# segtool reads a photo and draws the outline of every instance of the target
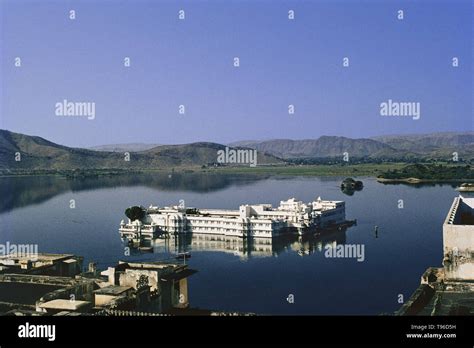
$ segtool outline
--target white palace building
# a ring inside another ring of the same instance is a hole
[[[323,201],[320,197],[316,200],[306,204],[293,198],[280,202],[279,208],[273,208],[271,204],[241,205],[238,210],[204,209],[187,208],[182,206],[162,207],[150,206],[146,211],[145,219],[126,222],[122,219],[119,230],[122,238],[133,239],[145,237],[153,237],[160,234],[170,234],[193,233],[245,237],[255,237],[272,238],[285,233],[294,232],[301,234],[308,230],[333,226],[345,222],[345,201]]]

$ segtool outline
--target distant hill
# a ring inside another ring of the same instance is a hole
[[[394,157],[406,155],[406,151],[399,151],[389,145],[370,139],[353,139],[344,137],[332,136],[323,136],[317,139],[298,140],[280,139],[264,141],[254,141],[236,142],[229,145],[234,146],[245,146],[256,149],[285,159],[296,158],[311,158],[340,157],[344,152],[348,152],[351,157]]]
[[[376,159],[413,158],[427,157],[438,158],[450,158],[455,150],[461,157],[474,158],[474,132],[457,133],[451,132],[418,135],[397,135],[355,139],[333,136],[325,136],[315,139],[300,140],[280,139],[261,141],[254,141],[250,140],[231,143],[230,146],[244,146],[256,149],[285,159],[302,158],[313,158],[340,157],[344,152],[348,152],[351,157],[367,157]]]
[[[0,169],[49,169],[60,170],[83,169],[107,169],[111,168],[126,169],[161,169],[185,166],[199,166],[212,164],[217,162],[217,151],[226,149],[224,145],[212,143],[195,143],[191,144],[159,146],[145,151],[131,153],[130,161],[125,161],[123,153],[107,151],[97,151],[85,149],[68,147],[57,144],[37,136],[31,136],[4,130],[0,130]],[[283,163],[280,159],[258,152],[258,164]],[[21,155],[21,161],[15,161],[15,155],[18,151]]]
[[[102,145],[90,147],[88,149],[97,151],[120,152],[136,152],[148,150],[155,147],[162,145],[160,144],[155,144],[135,143],[128,143],[124,144],[116,144]]]
[[[474,153],[474,132],[465,132],[461,133],[449,132],[445,132],[441,133],[437,133],[416,135],[395,135],[374,137],[373,139],[400,150],[412,152],[423,155],[438,157],[451,156],[454,151],[458,152],[462,156],[472,157]]]

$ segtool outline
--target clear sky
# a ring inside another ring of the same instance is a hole
[[[110,1],[47,1],[1,0],[1,107],[0,128],[43,137],[68,146],[90,146],[103,144],[136,142],[169,144],[202,141],[225,143],[239,140],[284,138],[301,139],[330,135],[361,137],[390,134],[473,130],[473,98],[472,77],[473,13],[471,0],[421,1],[277,1],[214,1]],[[89,120],[85,117],[60,117],[55,115],[55,104],[64,100],[94,102],[96,109],[95,119]],[[421,116],[418,121],[408,117],[381,117],[379,104],[388,100],[420,103]],[[459,57],[459,67],[452,68],[452,57]],[[295,114],[288,115],[288,104],[295,104]],[[295,10],[295,20],[288,20],[288,10]],[[124,67],[124,57],[131,57],[131,67]],[[233,67],[234,57],[240,57],[240,68]],[[76,10],[76,20],[69,19],[69,10]],[[179,104],[185,105],[185,115],[178,114]],[[185,20],[178,20],[178,12],[185,10]],[[21,57],[21,67],[15,67],[15,57]],[[349,67],[343,67],[343,57],[349,57]],[[397,19],[397,12],[404,10],[404,20]]]

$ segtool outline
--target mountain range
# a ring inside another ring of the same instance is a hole
[[[354,157],[367,157],[376,159],[385,158],[417,158],[421,157],[444,158],[451,158],[454,151],[461,157],[474,158],[474,132],[457,133],[453,132],[440,133],[409,135],[396,135],[357,139],[335,136],[322,136],[316,139],[297,140],[285,139],[280,139],[260,141],[242,141],[230,143],[229,146],[240,146],[252,148],[284,159],[301,158],[313,158],[340,157],[345,152]]]
[[[450,159],[453,152],[457,152],[461,158],[474,159],[474,132],[454,133],[438,133],[418,135],[398,135],[356,139],[334,136],[322,136],[316,139],[298,140],[282,139],[259,141],[241,141],[225,145],[208,142],[202,142],[178,145],[126,144],[105,145],[94,149],[73,148],[54,143],[38,136],[31,136],[0,129],[0,169],[12,170],[17,169],[53,169],[58,170],[81,169],[106,169],[110,168],[129,169],[157,169],[211,165],[217,161],[217,151],[225,150],[226,146],[236,149],[256,149],[258,154],[258,164],[283,164],[287,160],[297,158],[324,158],[341,157],[344,152],[348,152],[349,156],[379,159],[430,158]],[[124,151],[130,152],[130,161],[125,161]],[[19,153],[22,159],[18,162],[15,157]]]
[[[0,169],[14,170],[41,169],[63,170],[78,169],[108,169],[112,168],[123,169],[165,169],[177,167],[189,167],[213,164],[217,162],[217,151],[225,150],[226,146],[221,144],[206,142],[178,145],[161,145],[144,151],[130,152],[130,160],[127,161],[124,153],[109,151],[101,151],[63,146],[49,141],[39,136],[31,136],[0,129]],[[257,164],[273,164],[284,163],[281,159],[261,153],[257,153]],[[21,157],[18,162],[15,157],[18,153]]]

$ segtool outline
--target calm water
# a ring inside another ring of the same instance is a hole
[[[175,245],[159,244],[153,253],[134,253],[126,258],[117,229],[125,208],[131,205],[175,205],[183,198],[187,206],[237,209],[241,203],[271,203],[277,207],[280,200],[295,197],[306,202],[320,196],[324,199],[345,200],[347,219],[357,219],[358,224],[342,232],[327,236],[322,240],[285,240],[262,246],[233,243],[229,251],[219,243],[202,243],[198,246],[185,246],[191,241],[181,241],[184,247],[192,250],[192,258],[186,262],[199,272],[189,278],[189,296],[192,307],[226,310],[246,311],[269,314],[376,314],[393,311],[399,308],[398,295],[403,294],[406,300],[419,284],[421,274],[428,266],[440,266],[442,257],[442,223],[457,192],[450,185],[414,187],[403,185],[383,185],[370,178],[363,178],[364,189],[349,196],[339,191],[340,178],[222,176],[190,174],[163,175],[77,180],[48,177],[26,178],[0,178],[0,190],[2,197],[0,204],[0,242],[38,244],[40,252],[71,253],[85,256],[85,266],[90,259],[96,261],[101,269],[122,260],[162,260],[169,257]],[[324,257],[324,244],[333,242],[365,245],[365,262],[359,262],[355,259],[328,258]],[[290,292],[295,298],[295,304],[290,304],[285,300]],[[404,209],[397,209],[399,199],[403,199]],[[70,199],[75,199],[75,209],[70,208]],[[375,224],[379,227],[378,238],[374,233]]]

